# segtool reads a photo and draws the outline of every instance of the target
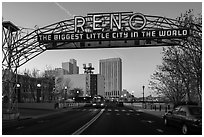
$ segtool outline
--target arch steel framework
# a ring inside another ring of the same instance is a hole
[[[41,34],[67,33],[74,33],[74,19],[70,19],[62,21],[40,28],[32,30],[24,28],[19,28],[10,22],[3,22],[2,25],[2,68],[3,72],[2,77],[3,82],[7,82],[11,85],[9,91],[4,92],[3,95],[9,96],[10,100],[10,104],[8,110],[11,111],[16,107],[16,101],[12,98],[17,95],[15,95],[15,86],[17,82],[15,78],[15,74],[17,74],[17,69],[24,64],[45,51],[51,49],[56,49],[65,48],[62,46],[66,45],[65,49],[73,49],[90,48],[101,48],[103,44],[108,44],[108,46],[103,46],[109,48],[118,47],[114,45],[114,43],[118,44],[117,42],[109,40],[107,43],[107,41],[102,44],[103,41],[96,42],[91,41],[71,42],[67,41],[61,42],[43,43],[38,41],[38,35]],[[174,19],[166,18],[166,17],[147,15],[143,15],[146,19],[146,24],[143,30],[173,29],[179,29],[186,28],[190,30],[190,33],[189,37],[201,40],[199,35],[202,35],[202,26],[195,24],[191,24]],[[167,39],[169,38],[159,39],[150,39],[157,43],[153,45],[149,45],[143,44],[140,45],[136,42],[129,43],[133,45],[121,46],[120,47],[156,46],[165,46],[178,45],[187,38],[175,38]],[[114,13],[94,13],[94,15],[100,15],[100,20],[103,22],[100,26],[103,32],[111,31],[109,23],[105,23],[110,19],[110,14],[118,14],[121,12],[116,12]],[[129,19],[133,12],[123,12],[123,14],[121,15],[123,27],[123,31],[127,31],[131,30],[130,26],[126,23]],[[93,14],[89,14],[83,18],[87,19],[86,25],[85,32],[92,32],[91,28],[93,27],[93,17],[92,19]],[[126,45],[124,44],[128,42],[121,39],[120,43]],[[89,46],[94,42],[94,47]],[[130,41],[135,41],[133,40],[127,40]]]

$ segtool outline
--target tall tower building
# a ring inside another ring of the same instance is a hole
[[[73,64],[73,74],[79,74],[79,67],[77,65],[77,61],[74,59],[70,59],[70,63]]]
[[[70,62],[63,62],[62,65],[62,69],[67,70],[68,73],[66,74],[79,74],[79,67],[77,65],[77,61],[74,59],[70,59]],[[65,73],[64,75],[66,75]]]
[[[105,80],[105,97],[108,98],[119,98],[121,94],[122,90],[122,60],[119,58],[111,58],[109,59],[104,59],[99,61],[99,73],[104,76]]]

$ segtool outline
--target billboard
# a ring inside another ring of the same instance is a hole
[[[103,41],[126,40],[132,40],[151,39],[157,39],[176,38],[180,38],[187,37],[189,34],[189,30],[187,29],[163,29],[159,30],[152,30],[134,31],[121,31],[103,32],[98,32],[80,33],[70,33],[46,34],[42,34],[38,35],[38,41],[41,42],[47,43],[52,42],[80,42],[85,41],[83,42],[90,41]]]
[[[187,38],[190,34],[190,30],[187,28],[181,28],[165,27],[169,24],[164,23],[164,26],[161,22],[151,21],[145,17],[146,16],[140,13],[124,12],[118,12],[116,13],[103,13],[89,14],[85,17],[79,16],[75,16],[73,20],[73,24],[68,25],[64,26],[59,30],[56,31],[52,30],[52,33],[41,33],[37,35],[38,42],[43,43],[54,43],[56,46],[56,43],[60,43],[64,42],[68,43],[73,42],[83,42],[106,41],[110,41],[133,40],[140,40],[163,39],[169,39],[176,38],[180,39]],[[152,27],[156,24],[160,24],[156,27]],[[152,23],[153,25],[148,25]]]

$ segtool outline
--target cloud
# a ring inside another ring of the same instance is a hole
[[[69,12],[69,11],[59,4],[60,3],[55,2],[56,5],[68,15],[68,16],[73,17],[75,16]]]

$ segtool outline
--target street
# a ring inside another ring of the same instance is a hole
[[[19,121],[18,123],[11,126],[3,126],[3,135],[69,135],[73,134],[92,135],[177,135],[182,133],[178,129],[171,127],[166,127],[163,125],[162,118],[158,117],[142,112],[138,110],[134,110],[126,107],[117,107],[114,105],[109,105],[103,109],[101,108],[84,107],[80,108],[71,109],[65,112],[45,117],[33,119]],[[83,127],[92,120],[93,122],[87,126]],[[95,117],[98,116],[98,118],[93,121],[93,117]],[[81,127],[82,129],[79,133],[78,131]],[[98,114],[101,113],[101,115]]]
[[[202,9],[202,2],[157,2],[153,3],[139,2],[127,2],[122,2],[8,2],[2,2],[2,135],[177,135],[202,134]]]
[[[170,127],[166,128],[163,124],[162,119],[158,117],[138,111],[124,107],[118,107],[111,106],[107,107],[102,116],[81,134],[88,135],[163,135],[176,135],[180,134],[180,132]]]

